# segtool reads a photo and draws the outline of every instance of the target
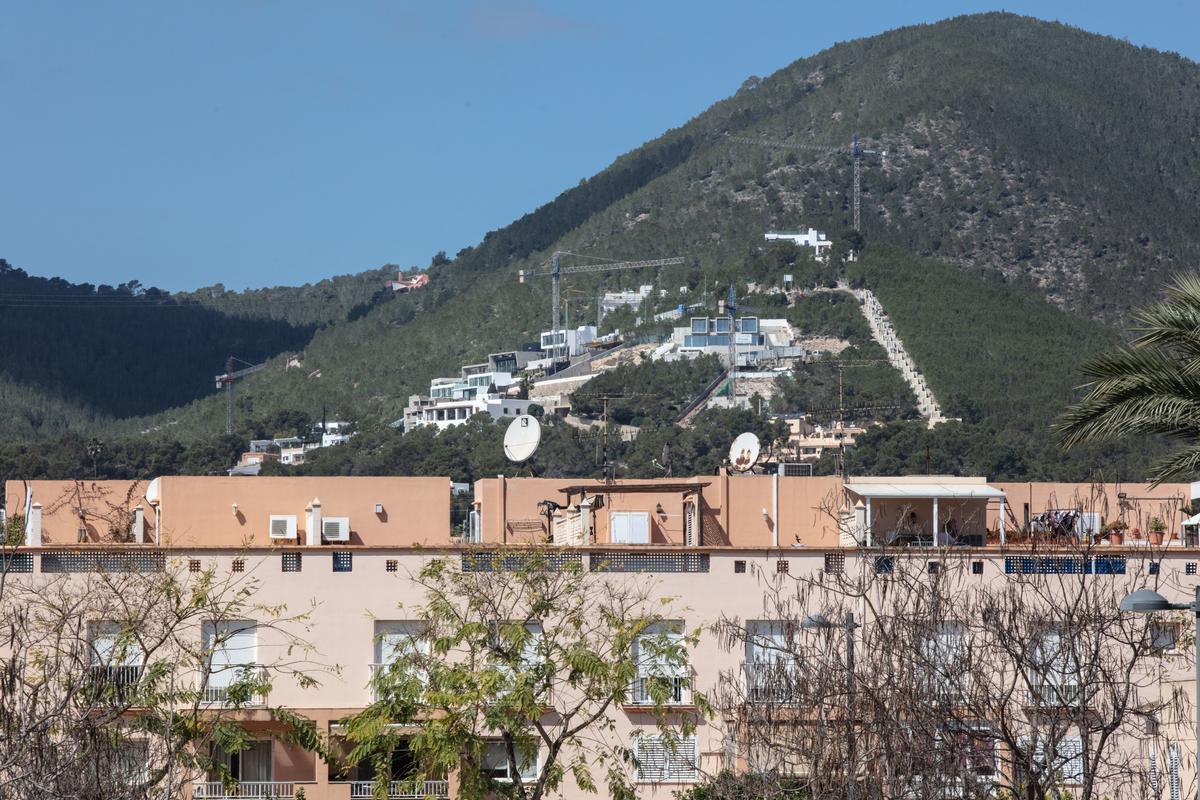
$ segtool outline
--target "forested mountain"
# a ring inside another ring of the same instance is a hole
[[[751,78],[733,95],[450,259],[434,258],[427,288],[402,298],[384,296],[381,271],[337,279],[329,286],[228,295],[216,287],[171,300],[185,309],[144,315],[132,337],[174,338],[157,332],[157,324],[200,325],[207,312],[223,331],[219,337],[196,331],[197,344],[154,380],[182,380],[185,373],[207,384],[232,342],[246,347],[245,359],[302,350],[304,368],[285,371],[281,358],[238,388],[239,419],[251,420],[288,407],[316,415],[321,408],[375,422],[395,419],[411,393],[489,352],[529,341],[549,323],[548,281],[516,282],[517,270],[535,268],[557,249],[616,259],[686,255],[686,266],[614,276],[572,275],[565,283],[579,292],[571,315],[593,315],[596,291],[652,282],[672,293],[659,304],[708,303],[732,283],[740,297],[793,272],[802,284],[827,283],[830,270],[801,258],[786,262],[761,239],[767,229],[815,226],[838,240],[838,256],[854,246],[864,258],[846,267],[846,277],[875,290],[950,414],[1017,447],[1044,449],[1044,422],[1071,399],[1080,361],[1120,338],[1117,326],[1131,307],[1154,296],[1167,274],[1200,263],[1200,219],[1190,212],[1200,191],[1200,66],[1187,60],[1056,24],[999,13],[963,17],[836,45],[763,79]],[[45,414],[71,420],[41,429],[133,433],[153,427],[195,436],[223,429],[223,403],[197,383],[148,392],[155,400],[106,397],[98,371],[115,360],[144,387],[154,347],[128,346],[87,351],[96,369],[68,376],[17,348],[0,368],[0,393],[45,392]],[[856,132],[873,154],[863,157],[862,236],[850,231],[851,142]],[[787,310],[814,333],[852,324],[838,310],[814,307]],[[59,309],[66,321],[47,325],[44,348],[63,348],[72,310]],[[866,394],[892,391],[883,375]],[[778,145],[837,145],[834,152]],[[20,417],[5,401],[3,419]]]

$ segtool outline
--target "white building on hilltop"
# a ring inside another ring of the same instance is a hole
[[[653,285],[641,285],[638,290],[628,290],[616,292],[606,292],[602,297],[600,303],[602,313],[606,315],[621,307],[637,307],[653,292]]]
[[[543,352],[549,354],[558,348],[560,356],[576,357],[586,352],[586,345],[597,338],[597,326],[581,326],[576,328],[556,331],[542,331],[540,335],[540,345]]]
[[[799,247],[811,247],[815,251],[814,256],[815,260],[823,262],[827,260],[832,243],[824,233],[810,227],[806,231],[784,232],[767,232],[764,237],[768,241],[789,241]]]

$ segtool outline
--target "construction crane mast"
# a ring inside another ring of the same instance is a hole
[[[861,158],[866,155],[879,155],[883,164],[886,159],[886,151],[878,151],[864,148],[856,132],[851,139],[850,151],[853,161],[852,203],[853,217],[853,230],[861,231]],[[846,152],[845,146],[833,146],[818,144],[786,142],[748,137],[727,135],[730,140],[741,143],[788,149],[794,149],[833,153]]]
[[[728,347],[729,369],[729,392],[730,408],[733,408],[736,402],[736,381],[737,359],[736,337],[737,331],[735,294],[733,284],[728,289],[728,301],[719,301],[718,315],[725,311],[729,320],[729,343]]]
[[[226,434],[233,434],[234,397],[233,392],[235,380],[263,369],[267,363],[252,364],[230,355],[226,362],[226,372],[215,377],[215,385],[217,389],[224,389],[226,397]],[[235,362],[248,365],[242,369],[234,370]]]
[[[549,262],[550,269],[537,272],[520,270],[518,276],[520,283],[525,283],[527,278],[550,276],[552,280],[552,336],[554,343],[552,351],[552,359],[556,365],[559,359],[560,346],[557,336],[560,324],[561,288],[560,284],[562,275],[580,273],[595,273],[685,264],[685,259],[680,257],[635,261],[602,261],[598,263],[562,266],[561,262],[562,256],[573,256],[583,258],[596,258],[563,251],[555,251]]]

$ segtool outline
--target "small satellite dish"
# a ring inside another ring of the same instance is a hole
[[[730,446],[729,455],[729,462],[732,469],[737,472],[748,472],[758,460],[760,453],[760,443],[758,437],[753,432],[746,432],[739,435]]]
[[[513,462],[524,462],[532,456],[539,446],[541,434],[540,424],[535,417],[528,415],[519,415],[513,419],[506,431],[504,438],[503,445],[506,458]]]

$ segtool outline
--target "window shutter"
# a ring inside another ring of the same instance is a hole
[[[242,621],[223,621],[214,623],[205,623],[204,628],[205,649],[209,650],[210,672],[209,685],[213,687],[223,687],[231,685],[237,677],[241,667],[255,664],[256,658],[256,627],[254,622]]]
[[[641,737],[637,743],[636,753],[637,763],[637,776],[639,781],[661,781],[664,774],[666,763],[666,750],[661,737]]]
[[[1061,773],[1064,781],[1070,783],[1081,783],[1083,778],[1083,768],[1082,741],[1081,737],[1063,737],[1058,744],[1058,769]]]
[[[698,739],[694,736],[682,737],[676,743],[676,747],[672,752],[661,736],[649,736],[638,739],[636,750],[638,780],[649,782],[692,782],[698,779]]]

